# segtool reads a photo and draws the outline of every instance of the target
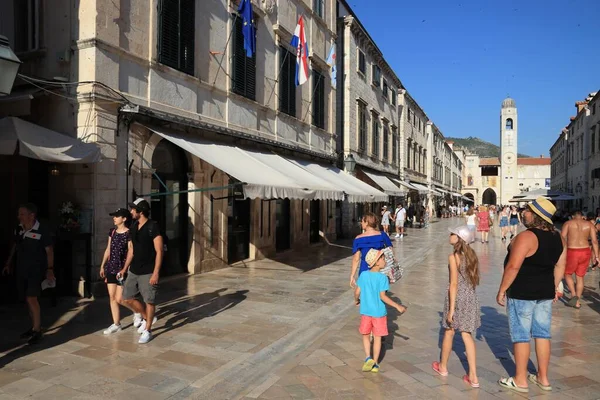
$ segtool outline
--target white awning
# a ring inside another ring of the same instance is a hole
[[[457,197],[461,198],[459,197],[462,197],[462,194],[455,192],[451,194],[454,196]]]
[[[325,167],[310,161],[302,160],[289,160],[300,166],[339,187],[346,193],[348,201],[352,203],[365,202],[385,202],[389,201],[389,196],[351,175],[335,167],[331,166]]]
[[[290,159],[285,158],[273,153],[242,149],[232,145],[214,143],[191,135],[187,135],[165,128],[146,127],[184,150],[198,157],[244,183],[243,191],[246,198],[253,198],[271,199],[279,198],[302,199],[317,199],[344,200],[344,192],[340,187],[298,166]],[[320,170],[326,170],[327,167],[315,164]]]
[[[446,190],[436,186],[434,189],[436,191],[441,193],[442,194],[451,194],[450,192]]]
[[[416,183],[411,182],[410,184],[417,190],[418,190],[419,194],[428,194],[430,191],[431,190],[427,187],[423,185]]]
[[[410,190],[418,190],[418,189],[414,187],[414,186],[407,182],[405,182],[395,178],[391,178],[393,182],[406,188]]]
[[[395,196],[402,196],[406,194],[406,191],[401,189],[397,186],[388,178],[386,176],[375,173],[362,170],[366,175],[374,181],[377,185],[383,189],[384,193]]]
[[[80,140],[51,130],[15,117],[0,118],[0,155],[14,155],[18,147],[18,155],[45,161],[63,163],[94,163],[100,161],[101,155],[99,147],[92,143],[85,143]]]

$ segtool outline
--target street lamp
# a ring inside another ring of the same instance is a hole
[[[356,163],[356,162],[352,154],[348,154],[344,160],[344,166],[348,173],[353,174],[355,169]]]
[[[12,50],[9,45],[8,39],[4,36],[0,35],[0,96],[5,96],[10,94],[12,89],[13,84],[18,72],[21,62]]]

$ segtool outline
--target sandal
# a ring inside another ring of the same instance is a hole
[[[447,371],[443,372],[440,369],[440,363],[436,361],[432,363],[432,369],[441,376],[445,377],[448,376],[448,372]]]
[[[520,387],[515,384],[513,376],[508,378],[501,378],[498,382],[498,384],[502,387],[521,393],[528,393],[529,391],[528,387]]]
[[[528,380],[533,383],[537,385],[541,390],[546,391],[550,391],[552,390],[552,386],[548,385],[544,385],[539,382],[536,374],[529,374],[528,376]]]
[[[579,299],[578,296],[573,296],[567,301],[566,305],[570,307],[576,308],[576,305]]]
[[[463,381],[468,384],[473,388],[479,388],[480,386],[480,384],[478,383],[474,383],[470,380],[468,375],[464,375],[463,377]]]

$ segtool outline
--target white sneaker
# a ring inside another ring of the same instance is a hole
[[[106,329],[103,332],[104,335],[108,335],[121,331],[121,325],[112,324],[111,326],[110,326]]]
[[[147,322],[146,320],[142,320],[141,324],[138,329],[138,333],[142,334],[146,329]],[[153,320],[152,325],[154,325],[157,321],[157,317],[154,317]]]
[[[134,313],[133,321],[133,325],[136,329],[137,328],[141,325],[143,319],[142,318],[141,314],[137,313]]]
[[[150,331],[144,330],[141,335],[138,341],[139,344],[145,344],[152,340],[152,334]]]
[[[401,233],[400,238],[403,238],[405,236],[402,234]]]
[[[400,236],[401,235],[397,234],[396,233],[395,238],[400,238]]]

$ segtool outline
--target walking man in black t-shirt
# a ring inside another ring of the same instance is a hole
[[[158,287],[160,269],[163,256],[163,241],[157,222],[149,219],[150,211],[149,203],[142,199],[138,199],[130,204],[131,214],[134,221],[130,228],[130,232],[133,248],[133,258],[124,287],[123,299],[127,306],[142,316],[143,320],[137,331],[141,334],[138,343],[148,343],[152,338],[151,327],[156,322],[155,313],[155,299]],[[145,303],[145,307],[140,301],[135,298],[140,293]]]
[[[36,344],[41,338],[41,313],[38,298],[40,296],[42,283],[45,279],[51,284],[55,283],[54,270],[54,258],[51,233],[47,228],[37,220],[37,207],[31,203],[20,205],[18,211],[19,227],[15,230],[13,246],[1,274],[6,275],[12,272],[13,258],[17,257],[15,261],[18,293],[20,298],[25,298],[32,323],[32,328],[20,335],[22,339],[29,339],[28,344]]]

